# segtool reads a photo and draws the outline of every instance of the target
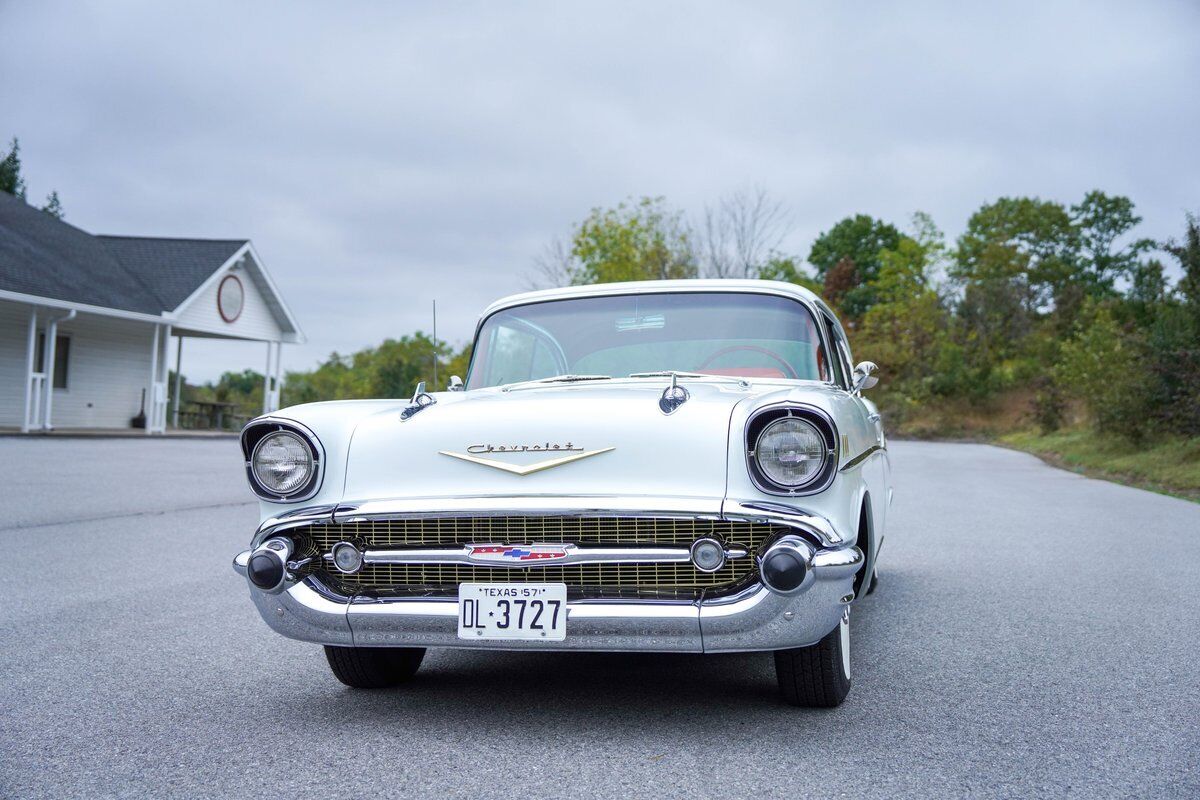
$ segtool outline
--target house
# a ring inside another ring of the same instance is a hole
[[[144,410],[146,433],[164,432],[171,399],[177,425],[179,385],[168,386],[169,343],[177,336],[174,358],[177,376],[186,336],[263,342],[266,350],[264,413],[278,408],[282,343],[303,343],[304,335],[249,240],[206,240],[93,235],[66,223],[6,193],[0,192],[0,427],[30,432],[71,428],[104,429],[130,428],[134,417]]]

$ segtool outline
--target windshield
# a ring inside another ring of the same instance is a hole
[[[665,293],[581,298],[537,303],[499,311],[483,322],[466,388],[479,388],[566,375],[626,377],[638,373],[672,371],[767,379],[829,380],[814,319],[803,304],[784,297],[742,293]]]

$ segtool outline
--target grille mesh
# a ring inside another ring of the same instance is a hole
[[[717,573],[700,572],[690,562],[672,563],[549,565],[524,568],[453,565],[377,565],[364,567],[359,573],[348,576],[326,568],[319,558],[312,562],[323,578],[347,594],[415,590],[452,594],[461,582],[562,582],[577,593],[592,596],[639,594],[686,596],[729,589],[744,583],[756,572],[754,557],[762,543],[783,529],[778,526],[754,522],[664,518],[618,517],[502,516],[380,520],[320,525],[290,531],[301,539],[299,550],[310,557],[328,552],[337,541],[353,541],[364,547],[383,548],[423,547],[494,543],[501,544],[572,543],[584,546],[625,546],[630,545],[689,546],[696,538],[709,537],[749,551],[750,556],[731,560]]]

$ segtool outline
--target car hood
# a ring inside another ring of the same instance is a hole
[[[725,494],[730,421],[735,405],[767,390],[735,382],[686,382],[690,399],[669,415],[658,406],[666,381],[638,381],[577,384],[550,384],[438,394],[437,402],[403,421],[395,407],[361,418],[352,435],[347,454],[344,499],[348,502],[393,498],[449,498],[513,496],[593,496],[720,497]]]

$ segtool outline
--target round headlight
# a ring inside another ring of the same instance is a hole
[[[773,483],[783,487],[796,488],[811,482],[820,475],[828,457],[828,446],[823,435],[813,424],[796,417],[784,417],[769,424],[762,430],[755,444],[755,457],[757,465],[765,477]]]
[[[255,447],[251,460],[254,477],[266,491],[283,496],[296,492],[305,486],[313,474],[314,468],[313,458],[308,446],[297,434],[287,431],[277,431],[264,436]]]

